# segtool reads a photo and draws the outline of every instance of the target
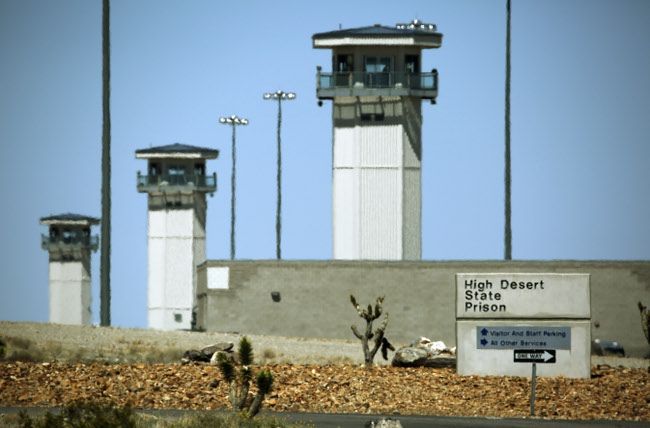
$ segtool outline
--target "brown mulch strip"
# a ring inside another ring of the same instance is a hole
[[[275,374],[275,389],[265,400],[264,408],[273,411],[340,413],[413,414],[446,416],[529,417],[531,380],[523,377],[486,377],[457,375],[453,369],[375,367],[367,368],[351,365],[283,365],[264,366]],[[189,410],[228,409],[228,389],[217,368],[207,365],[130,364],[126,365],[92,364],[0,362],[0,406],[63,406],[79,400],[91,400],[106,404],[129,405],[137,409],[185,409]],[[536,415],[544,418],[629,420],[650,421],[650,372],[645,369],[628,369],[599,366],[592,368],[592,379],[538,378],[536,393]]]

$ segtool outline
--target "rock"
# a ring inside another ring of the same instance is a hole
[[[197,350],[188,350],[184,352],[183,358],[192,361],[209,362],[210,358],[205,356],[203,353]]]
[[[431,355],[438,355],[444,351],[448,349],[443,341],[439,341],[433,342],[429,341],[424,343],[422,342],[415,346],[424,349]]]
[[[390,418],[382,418],[382,419],[375,421],[371,421],[365,424],[366,427],[375,428],[402,428],[402,426],[399,420],[394,420]]]
[[[431,356],[427,358],[422,366],[432,368],[452,368],[456,367],[456,358],[448,355],[438,355],[436,356]]]
[[[181,364],[185,365],[191,362],[197,363],[198,362],[209,362],[213,365],[217,365],[217,354],[226,354],[232,361],[236,360],[232,351],[234,344],[231,342],[221,342],[205,347],[201,351],[195,350],[186,350],[181,360]]]
[[[455,355],[457,347],[449,348],[441,341],[432,341],[425,337],[421,337],[409,346],[397,350],[392,362],[392,366],[403,367],[420,367],[420,366],[437,368],[448,367],[455,367],[456,363]]]
[[[419,338],[412,342],[411,341],[410,347],[415,347],[419,344],[423,344],[430,343],[431,341],[431,340],[425,337],[419,337]]]
[[[220,351],[229,352],[234,348],[234,343],[230,342],[221,342],[205,347],[201,351],[206,357],[211,358],[215,352]]]
[[[410,346],[425,349],[430,355],[438,355],[442,354],[455,355],[456,353],[456,347],[448,348],[444,342],[440,341],[432,341],[425,337],[421,337],[416,341],[412,342]]]
[[[230,352],[222,351],[218,351],[214,353],[213,354],[210,360],[210,365],[214,366],[218,365],[219,355],[223,355],[228,359],[233,362],[235,362],[235,358],[234,353]]]
[[[423,365],[427,358],[428,354],[426,350],[420,348],[412,347],[405,347],[397,350],[394,355],[392,362],[392,365],[398,367],[418,367]]]

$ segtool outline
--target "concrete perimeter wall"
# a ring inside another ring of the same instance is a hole
[[[351,323],[365,328],[365,321],[358,317],[348,298],[352,293],[363,307],[373,303],[378,296],[385,295],[384,310],[391,315],[386,336],[396,345],[405,344],[420,336],[443,341],[449,346],[455,346],[455,273],[507,272],[586,273],[591,274],[592,339],[616,340],[622,343],[628,356],[648,356],[650,348],[643,334],[637,301],[650,305],[650,261],[461,261],[439,262],[313,261],[207,261],[198,267],[198,307],[197,326],[208,331],[287,336],[354,339],[350,329]],[[279,301],[275,302],[271,293],[279,293]]]

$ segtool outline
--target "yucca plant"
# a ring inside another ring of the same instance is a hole
[[[249,399],[248,395],[253,375],[252,367],[254,356],[252,345],[250,341],[247,337],[243,337],[240,341],[238,346],[239,362],[238,366],[224,354],[219,354],[218,359],[218,365],[223,377],[230,384],[229,397],[233,410],[249,417],[254,417],[260,410],[264,397],[271,392],[273,385],[274,378],[271,372],[267,370],[261,370],[256,374],[257,393],[254,398]]]
[[[387,360],[387,354],[389,349],[393,351],[396,350],[385,337],[385,332],[388,321],[388,313],[386,313],[384,319],[377,330],[373,333],[372,329],[374,321],[381,317],[383,310],[384,295],[377,298],[374,310],[370,303],[366,309],[362,309],[353,295],[350,295],[351,302],[357,311],[360,317],[366,321],[366,330],[362,335],[354,324],[351,328],[355,336],[361,341],[364,354],[364,362],[366,366],[372,366],[375,355],[381,346],[383,359]],[[374,345],[371,350],[368,342],[374,338]]]

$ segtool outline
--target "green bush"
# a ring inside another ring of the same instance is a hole
[[[0,337],[0,360],[4,359],[4,358],[6,354],[6,344],[3,339],[4,338]]]
[[[261,408],[264,397],[271,392],[273,386],[274,378],[271,372],[266,370],[262,370],[257,373],[256,382],[258,391],[252,401],[248,396],[251,381],[253,380],[253,374],[252,367],[254,356],[252,345],[248,338],[245,336],[240,340],[238,349],[239,363],[238,367],[227,357],[223,354],[219,354],[218,359],[218,365],[223,377],[230,386],[229,397],[233,410],[251,418],[255,416]]]
[[[23,428],[92,428],[96,427],[107,428],[136,428],[136,416],[132,409],[128,407],[122,409],[112,406],[105,406],[92,403],[76,403],[66,407],[59,413],[55,415],[48,411],[44,416],[32,419],[26,412],[22,411],[19,416],[19,426]]]
[[[182,417],[178,419],[172,417],[167,419],[159,416],[145,415],[139,415],[129,408],[120,409],[113,406],[104,406],[86,403],[67,406],[58,414],[53,414],[49,411],[41,416],[31,417],[24,411],[20,412],[17,419],[17,424],[11,424],[6,426],[17,426],[25,428],[109,428],[126,427],[149,428],[291,428],[310,426],[302,423],[290,424],[284,419],[266,415],[253,419],[240,414],[222,415],[212,412],[204,412]]]

